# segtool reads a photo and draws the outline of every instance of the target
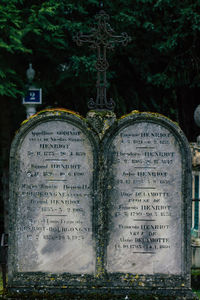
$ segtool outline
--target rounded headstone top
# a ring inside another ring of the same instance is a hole
[[[194,112],[194,119],[197,126],[200,127],[200,105],[198,105]]]

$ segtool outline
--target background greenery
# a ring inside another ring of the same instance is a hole
[[[4,179],[0,184],[1,196],[0,209],[3,210],[3,197],[6,198],[8,171],[8,161],[10,144],[15,132],[22,120],[26,118],[25,110],[21,103],[21,98],[27,91],[26,71],[31,61],[36,72],[35,85],[43,89],[43,105],[38,108],[53,107],[62,107],[77,111],[84,116],[87,111],[87,101],[96,94],[96,73],[94,67],[96,53],[86,46],[78,47],[73,41],[73,36],[80,31],[88,33],[95,22],[94,15],[100,11],[100,2],[96,0],[43,0],[0,0],[0,102],[1,106],[0,115],[0,177]],[[110,52],[108,58],[110,66],[108,74],[109,84],[108,95],[114,99],[117,105],[115,110],[118,116],[134,110],[158,112],[163,114],[178,122],[190,141],[195,141],[199,131],[193,120],[194,110],[199,103],[200,77],[200,59],[199,55],[200,37],[200,1],[186,0],[181,1],[177,0],[103,0],[104,10],[111,16],[110,23],[117,33],[127,32],[133,41],[126,47],[119,47],[114,51]],[[3,221],[1,212],[0,217],[0,228]]]
[[[196,133],[191,123],[193,111],[198,103],[198,97],[200,82],[199,67],[200,1],[182,0],[118,0],[112,1],[104,0],[104,8],[111,17],[110,23],[117,33],[126,32],[132,37],[132,41],[126,48],[120,47],[109,55],[110,69],[108,76],[110,85],[109,93],[117,103],[116,112],[120,115],[134,109],[160,112],[179,122],[184,131],[190,140],[195,140]],[[87,111],[87,101],[91,96],[95,96],[95,72],[94,67],[95,53],[85,47],[77,47],[72,39],[75,34],[80,31],[88,33],[94,21],[94,16],[99,10],[99,0],[64,0],[60,1],[48,0],[44,1],[32,0],[2,0],[0,4],[0,96],[6,96],[10,102],[15,98],[15,103],[20,103],[22,94],[26,91],[26,79],[25,72],[30,61],[37,72],[36,84],[43,88],[43,106],[61,106],[78,111],[84,115]]]

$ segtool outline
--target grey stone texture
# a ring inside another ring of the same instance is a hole
[[[200,105],[198,105],[194,112],[194,118],[196,125],[200,127]]]
[[[109,153],[112,161],[112,167],[110,168],[113,172],[110,182],[110,203],[112,208],[110,214],[110,223],[109,228],[112,228],[109,239],[107,254],[107,268],[109,272],[124,272],[150,274],[162,273],[163,274],[181,274],[181,255],[182,243],[181,200],[182,196],[181,192],[182,178],[180,171],[182,167],[181,160],[181,155],[178,144],[172,133],[167,129],[160,125],[144,121],[123,128],[114,139]],[[115,180],[113,187],[113,173]]]
[[[106,190],[104,200],[108,212],[106,225],[109,229],[105,249],[106,261],[105,265],[107,272],[113,274],[118,282],[123,279],[139,289],[136,279],[141,280],[140,284],[144,288],[149,285],[160,287],[172,286],[171,280],[174,280],[175,285],[190,289],[190,261],[191,195],[191,156],[188,143],[183,133],[177,125],[163,116],[156,114],[134,112],[117,121],[116,126],[111,127],[104,137],[103,143],[106,178]]]
[[[90,112],[85,120],[71,111],[50,110],[33,117],[21,127],[13,142],[11,152],[10,211],[9,274],[8,289],[10,293],[28,293],[34,290],[36,294],[82,295],[82,300],[92,295],[104,299],[114,299],[118,297],[152,295],[168,299],[194,299],[190,284],[190,274],[191,182],[191,157],[189,145],[183,133],[177,125],[163,116],[157,114],[133,112],[117,120],[112,112]]]
[[[10,236],[9,272],[12,279],[17,274],[33,272],[80,274],[94,274],[95,270],[96,248],[94,236],[95,232],[93,217],[95,182],[94,177],[97,173],[96,169],[98,158],[97,143],[95,137],[87,129],[87,123],[77,115],[71,113],[59,111],[50,111],[30,119],[18,132],[12,146],[11,155],[10,216]]]

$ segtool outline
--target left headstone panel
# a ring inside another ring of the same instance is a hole
[[[26,284],[28,274],[33,273],[59,274],[66,274],[73,276],[93,275],[95,271],[96,243],[93,238],[94,234],[94,193],[97,184],[94,176],[96,168],[97,156],[97,141],[93,134],[88,130],[85,120],[76,115],[69,112],[62,112],[54,110],[40,114],[29,121],[21,127],[14,140],[11,149],[10,174],[10,222],[9,245],[9,285],[13,286],[13,280],[20,279],[21,283]]]

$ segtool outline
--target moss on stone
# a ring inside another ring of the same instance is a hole
[[[200,269],[192,269],[191,274],[193,276],[200,276]]]
[[[161,114],[156,112],[141,112],[137,110],[135,110],[131,111],[131,112],[120,117],[119,120],[123,119],[130,116],[137,114],[144,114],[142,115],[146,114],[145,115],[148,119],[148,114],[151,117],[161,117],[166,119],[172,122],[178,126],[179,128],[179,124],[177,122],[173,121],[169,118],[164,115]]]
[[[62,113],[66,113],[74,115],[81,119],[85,119],[77,112],[74,112],[74,111],[63,108],[53,108],[51,109],[46,109],[42,110],[31,116],[22,122],[20,125],[21,126],[25,124],[32,119],[38,116],[39,115],[46,113],[48,113],[48,112],[54,115],[61,115]]]

